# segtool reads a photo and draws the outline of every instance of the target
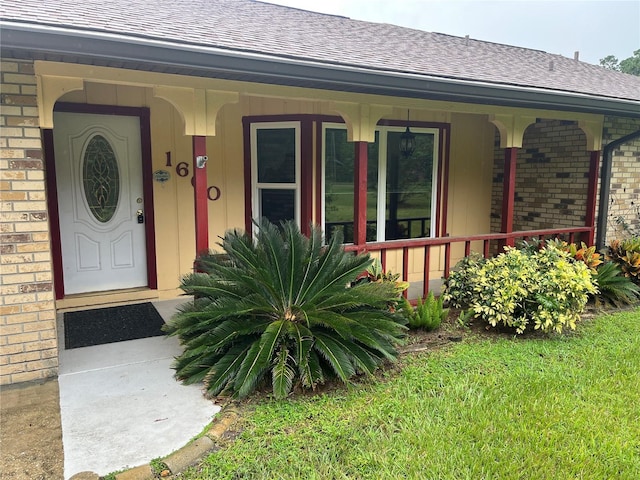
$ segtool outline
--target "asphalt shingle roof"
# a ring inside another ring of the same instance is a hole
[[[5,21],[64,27],[80,31],[99,32],[185,44],[214,47],[232,51],[250,52],[327,64],[351,66],[388,72],[397,72],[554,90],[630,100],[640,100],[640,78],[607,70],[601,67],[541,51],[423,31],[386,24],[373,23],[248,0],[0,0],[0,18]]]

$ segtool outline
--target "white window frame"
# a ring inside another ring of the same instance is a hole
[[[386,208],[387,136],[388,132],[402,132],[406,131],[406,126],[380,126],[376,128],[379,137],[378,154],[378,185],[376,229],[377,235],[376,242],[385,242]],[[436,229],[437,203],[439,184],[439,171],[438,167],[440,162],[439,153],[440,129],[436,128],[414,127],[410,126],[411,132],[417,134],[432,134],[434,138],[433,147],[433,159],[431,203],[430,236],[425,238],[435,238]],[[321,204],[321,223],[324,227],[326,221],[325,210],[326,186],[326,129],[340,129],[347,130],[345,125],[341,123],[322,123],[322,181]]]
[[[345,125],[342,123],[338,123],[322,122],[322,138],[317,140],[321,142],[322,149],[321,172],[322,177],[321,180],[322,189],[321,194],[321,225],[324,230],[326,215],[326,204],[325,206],[326,198],[326,170],[327,146],[325,141],[327,129],[334,129],[347,130]]]
[[[297,121],[289,121],[285,122],[258,122],[250,124],[251,164],[252,192],[252,219],[257,222],[262,218],[262,214],[260,198],[260,193],[262,189],[271,189],[294,190],[295,194],[294,216],[296,224],[300,227],[301,221],[300,217],[301,211],[301,122]],[[279,130],[282,129],[295,129],[295,181],[292,183],[267,183],[258,181],[258,155],[257,134],[258,130]]]

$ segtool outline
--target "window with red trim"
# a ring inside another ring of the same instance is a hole
[[[301,221],[301,184],[300,165],[301,161],[300,148],[300,122],[251,123],[251,170],[253,201],[252,209],[254,222],[266,217],[270,222],[277,224],[282,221],[293,220],[299,225]]]
[[[380,126],[376,133],[375,142],[368,145],[367,175],[367,241],[377,241],[429,237],[435,236],[436,226],[439,128],[410,128],[416,139],[416,150],[410,155],[402,155],[399,147],[400,137],[406,128],[396,126]],[[353,143],[347,141],[347,132],[344,125],[325,123],[323,127],[323,228],[329,237],[338,230],[342,231],[346,243],[353,242],[354,207],[354,169],[355,157]]]
[[[355,144],[347,141],[347,131],[344,123],[339,123],[339,117],[325,117],[314,115],[244,117],[246,228],[251,229],[252,221],[265,217],[273,222],[294,219],[304,232],[308,232],[308,226],[312,220],[313,182],[312,174],[313,152],[316,151],[316,220],[328,236],[337,230],[343,231],[345,244],[353,242],[354,203],[354,174]],[[368,143],[367,196],[367,241],[380,241],[437,236],[439,231],[440,186],[445,172],[442,143],[446,138],[447,125],[418,123],[409,126],[416,139],[416,149],[411,156],[403,156],[399,149],[399,140],[406,127],[405,123],[383,121],[377,128],[375,142]],[[314,151],[313,125],[317,126]]]

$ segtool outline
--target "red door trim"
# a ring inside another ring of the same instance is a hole
[[[156,254],[155,231],[155,218],[153,186],[151,139],[150,120],[150,113],[149,109],[143,108],[140,113],[141,156],[142,154],[143,167],[142,171],[143,179],[143,189],[145,212],[145,230],[147,258],[147,268],[148,288],[153,289],[157,289],[157,271]]]
[[[148,108],[140,107],[129,107],[59,102],[55,106],[53,110],[63,112],[109,115],[133,116],[139,118],[140,125],[143,190],[145,210],[145,223],[147,270],[147,287],[151,289],[157,289],[157,272],[155,238],[154,206],[152,174],[152,160],[150,122],[150,112]],[[43,129],[43,136],[47,193],[47,199],[50,221],[55,298],[59,300],[65,297],[60,230],[60,220],[58,207],[57,188],[53,134],[53,129]]]
[[[55,159],[54,152],[53,129],[43,129],[44,161],[46,179],[47,197],[50,225],[51,241],[54,287],[54,292],[56,300],[64,298],[64,286],[63,269],[59,215],[58,199],[56,182]]]

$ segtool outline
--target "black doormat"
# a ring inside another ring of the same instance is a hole
[[[151,337],[165,335],[161,328],[164,323],[163,319],[152,304],[147,302],[138,304],[98,309],[64,313],[64,326],[65,348],[69,349]]]

